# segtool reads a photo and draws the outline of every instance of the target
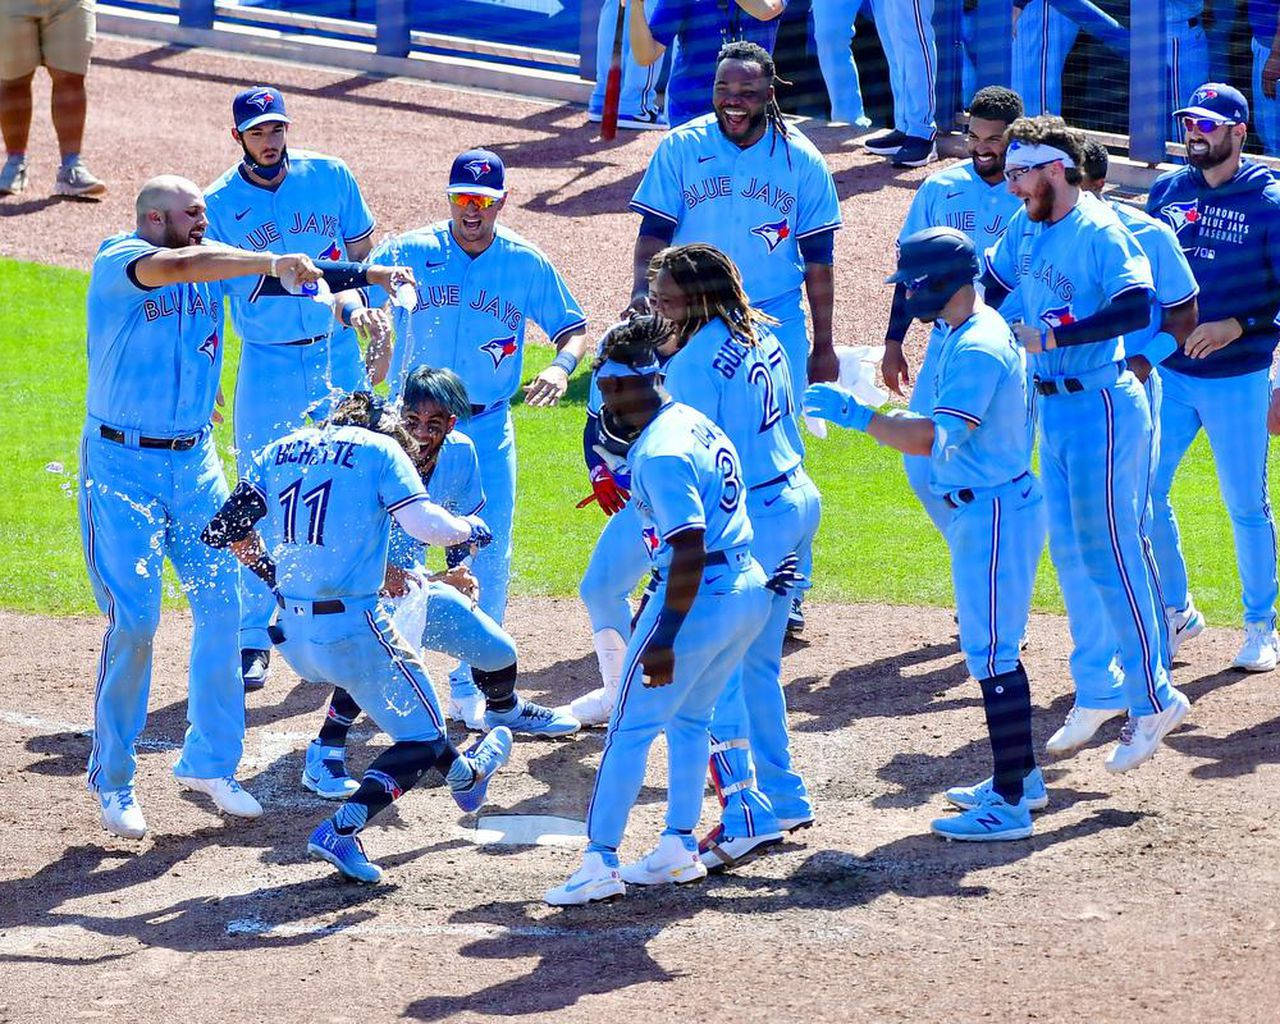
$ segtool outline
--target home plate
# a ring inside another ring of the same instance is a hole
[[[586,834],[585,823],[574,819],[547,815],[506,815],[480,815],[474,829],[465,830],[470,840],[478,845],[532,845],[581,848],[585,846]]]

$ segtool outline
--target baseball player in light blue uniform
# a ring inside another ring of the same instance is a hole
[[[875,21],[889,67],[894,110],[893,129],[867,138],[862,145],[871,152],[892,157],[895,166],[921,166],[936,159],[936,97],[937,51],[933,24],[934,0],[870,0]]]
[[[270,256],[204,244],[205,203],[194,183],[166,175],[146,182],[137,199],[137,230],[105,240],[95,258],[87,297],[88,410],[81,442],[79,510],[84,552],[96,601],[108,620],[94,692],[94,732],[86,783],[98,798],[104,827],[120,836],[139,839],[147,826],[134,792],[135,744],[145,724],[154,635],[161,612],[163,559],[169,557],[183,582],[194,620],[189,676],[188,728],[174,772],[182,785],[208,793],[222,810],[244,817],[258,817],[262,808],[233,778],[243,749],[244,707],[235,643],[239,613],[234,560],[201,544],[199,531],[228,495],[210,424],[221,369],[224,285],[232,279],[247,293],[261,275],[287,272],[313,281],[319,273],[305,256]]]
[[[1152,756],[1165,735],[1182,721],[1190,705],[1168,682],[1158,617],[1163,614],[1156,582],[1145,556],[1141,525],[1152,427],[1149,408],[1141,386],[1124,364],[1123,332],[1144,328],[1150,322],[1153,285],[1149,261],[1110,207],[1080,189],[1083,137],[1055,116],[1044,115],[1016,123],[1006,158],[1006,178],[1025,206],[986,257],[988,295],[994,299],[1018,286],[1025,322],[1013,329],[1030,354],[1040,413],[1041,465],[1052,531],[1072,530],[1088,577],[1098,590],[1118,643],[1125,695],[1130,717],[1106,763],[1110,771],[1127,771]]]
[[[1280,153],[1280,95],[1277,91],[1277,82],[1280,78],[1280,26],[1280,0],[1247,0],[1247,11],[1251,40],[1252,62],[1251,93],[1253,108],[1253,125],[1262,141],[1264,152],[1273,155]]]
[[[659,144],[629,206],[642,217],[634,252],[632,309],[648,309],[650,259],[663,247],[703,241],[725,252],[739,269],[752,306],[780,321],[774,331],[787,354],[792,381],[835,379],[837,367],[831,333],[833,238],[842,220],[833,178],[820,152],[794,127],[784,123],[773,96],[774,65],[767,53],[753,43],[735,42],[721,50],[713,114],[697,118],[670,132]],[[801,299],[802,284],[806,290],[813,322],[812,357]]]
[[[471,149],[454,159],[448,190],[452,218],[385,240],[372,255],[373,262],[412,266],[419,285],[412,310],[397,309],[395,349],[390,353],[370,349],[370,366],[375,383],[386,374],[392,398],[398,396],[409,368],[422,364],[451,369],[462,379],[472,404],[468,432],[478,454],[488,522],[495,542],[477,555],[473,568],[480,585],[480,607],[501,624],[506,606],[511,557],[511,530],[515,496],[516,454],[509,402],[520,388],[526,330],[530,320],[537,324],[559,350],[554,362],[524,388],[524,401],[531,406],[553,406],[564,393],[586,346],[585,316],[561,275],[537,247],[495,222],[505,202],[505,168],[496,153]],[[483,720],[483,703],[464,664],[451,676],[451,715],[473,724]]]
[[[1200,322],[1163,367],[1162,446],[1154,487],[1155,530],[1153,535],[1173,631],[1184,631],[1200,618],[1191,600],[1187,573],[1169,493],[1177,466],[1202,427],[1210,441],[1222,495],[1231,520],[1241,587],[1245,637],[1232,666],[1249,671],[1272,671],[1280,657],[1280,640],[1275,631],[1278,586],[1275,524],[1269,498],[1267,414],[1271,393],[1270,371],[1277,342],[1280,302],[1280,186],[1265,166],[1242,158],[1249,114],[1248,102],[1236,89],[1221,83],[1207,83],[1194,92],[1190,106],[1181,110],[1186,134],[1188,166],[1161,176],[1151,187],[1147,211],[1171,225],[1200,285]]]
[[[813,25],[812,38],[817,50],[818,61],[830,101],[831,120],[850,124],[860,128],[870,127],[872,121],[866,116],[857,66],[851,51],[851,43],[856,31],[856,19],[870,0],[814,0],[811,6]]]
[[[668,125],[657,95],[664,62],[660,60],[643,67],[634,57],[624,18],[621,55],[622,63],[621,87],[619,96],[617,128],[633,130],[664,130]],[[603,0],[600,9],[596,40],[596,81],[588,102],[587,119],[591,122],[601,122],[619,12],[619,0]],[[652,12],[653,0],[645,4],[647,14]]]
[[[950,227],[961,231],[973,240],[979,252],[986,252],[1002,234],[1023,203],[1009,192],[1004,180],[1005,129],[1024,113],[1018,94],[1000,87],[986,87],[973,96],[965,142],[971,159],[930,175],[915,192],[898,241],[931,227]],[[903,341],[912,319],[905,312],[905,286],[895,286],[882,370],[887,385],[899,394],[910,377],[903,351]],[[930,485],[931,457],[904,454],[904,466],[909,484],[939,531],[944,533],[952,511]],[[933,384],[936,378],[936,362],[943,338],[948,334],[947,325],[937,324],[930,334],[908,407],[910,411],[928,417],[934,406]],[[1016,302],[1007,299],[1001,313],[1011,319]]]
[[[744,509],[744,485],[737,455],[725,435],[701,413],[670,400],[657,384],[658,367],[650,345],[615,343],[597,370],[605,401],[605,426],[631,467],[631,493],[653,561],[656,586],[639,614],[627,651],[620,701],[611,719],[587,815],[588,845],[581,868],[545,896],[552,905],[579,904],[624,894],[626,880],[638,884],[693,881],[706,875],[693,833],[700,815],[710,744],[708,730],[714,706],[730,674],[738,666],[770,603],[763,573],[749,551],[753,532]],[[617,853],[628,815],[643,782],[648,751],[658,732],[666,732],[668,752],[667,826],[656,848],[639,861],[620,868]]]
[[[1031,810],[1046,807],[1049,798],[1032,752],[1030,685],[1019,657],[1046,528],[1044,504],[1038,483],[1030,471],[1031,441],[1025,359],[1002,316],[984,305],[973,287],[979,263],[972,239],[964,231],[934,226],[901,240],[897,272],[888,281],[904,285],[906,304],[912,317],[945,325],[935,369],[935,407],[926,414],[881,416],[836,385],[814,384],[805,394],[805,411],[869,433],[882,443],[913,453],[930,452],[931,485],[953,511],[944,533],[950,551],[961,643],[969,671],[981,685],[994,763],[993,776],[976,785],[948,790],[945,797],[964,812],[932,822],[932,831],[948,839],[983,841],[1027,838],[1032,834]]]
[[[289,121],[280,91],[266,86],[242,90],[233,100],[234,136],[245,156],[206,189],[210,238],[257,252],[303,251],[317,260],[363,259],[370,251],[374,220],[350,171],[341,160],[308,151],[287,149]],[[320,418],[328,412],[330,396],[368,387],[355,333],[334,326],[332,311],[326,304],[299,302],[289,297],[232,298],[231,319],[242,342],[233,413],[236,446],[241,470],[254,451],[313,414]],[[270,645],[266,631],[276,606],[270,594],[252,574],[242,572],[242,671],[247,689],[260,689],[267,677]]]
[[[1153,527],[1151,489],[1160,446],[1161,375],[1159,367],[1196,324],[1198,285],[1171,229],[1131,206],[1115,201],[1110,205],[1149,260],[1155,288],[1151,321],[1148,326],[1125,334],[1126,363],[1143,384],[1152,416],[1151,444],[1142,468],[1144,485],[1138,501],[1143,511],[1143,552],[1159,589],[1160,577],[1150,539]],[[1103,722],[1122,713],[1126,706],[1116,637],[1109,625],[1100,593],[1087,575],[1073,531],[1056,521],[1049,541],[1075,643],[1069,663],[1076,690],[1076,700],[1063,726],[1050,737],[1045,748],[1055,756],[1068,753],[1094,734]],[[1105,182],[1108,160],[1105,148],[1093,142],[1086,144],[1082,188],[1100,196]],[[1158,618],[1167,669],[1180,641],[1199,630],[1194,629],[1170,636],[1166,616]]]
[[[1167,62],[1171,110],[1176,110],[1186,105],[1195,89],[1210,78],[1209,43],[1203,24],[1204,0],[1164,0],[1165,6]],[[1171,114],[1171,140],[1178,141],[1182,138],[1181,128],[1177,114]]]
[[[1053,7],[1049,0],[1013,0],[1015,20],[1012,59],[1012,87],[1023,99],[1028,115],[1060,114],[1062,110],[1062,85],[1064,67],[1079,31],[1077,23]]]
[[[203,533],[210,546],[228,547],[275,591],[282,615],[270,634],[283,655],[302,678],[343,687],[359,701],[393,742],[367,769],[357,791],[309,837],[308,851],[356,881],[377,882],[382,871],[368,860],[356,833],[433,767],[441,772],[463,811],[474,811],[483,803],[490,775],[508,758],[513,737],[507,728],[495,728],[470,754],[460,755],[450,742],[426,669],[397,632],[377,594],[383,583],[392,517],[417,539],[438,544],[484,544],[491,536],[478,516],[459,517],[428,501],[419,475],[398,440],[381,431],[403,429],[380,421],[388,415],[373,407],[372,395],[363,392],[340,404],[330,423],[300,428],[258,450],[234,491]]]
[[[807,565],[820,516],[820,494],[803,469],[793,393],[785,353],[766,324],[749,306],[737,270],[723,253],[702,243],[665,249],[655,257],[650,301],[681,345],[665,366],[664,385],[673,399],[701,411],[726,433],[739,455],[746,492],[745,506],[753,527],[752,554],[769,573],[789,556]],[[699,843],[704,864],[714,870],[731,866],[788,831],[811,825],[814,812],[804,781],[792,766],[780,673],[783,646],[793,588],[780,588],[766,619],[717,704],[712,726],[712,776],[723,807],[721,823]]]

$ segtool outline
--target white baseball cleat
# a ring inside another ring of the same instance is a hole
[[[1170,658],[1175,657],[1183,643],[1199,635],[1205,627],[1205,620],[1188,594],[1188,601],[1183,609],[1165,609],[1169,638]]]
[[[814,823],[814,817],[783,818],[779,819],[779,826],[781,831],[789,834],[793,834],[801,830],[807,829],[812,827]]]
[[[1271,626],[1264,622],[1246,623],[1244,642],[1231,667],[1242,669],[1249,672],[1267,672],[1275,669],[1280,655],[1280,638]]]
[[[1049,754],[1060,757],[1072,753],[1089,742],[1104,723],[1125,713],[1123,709],[1093,709],[1074,705],[1067,715],[1063,725],[1049,739],[1046,744],[1046,750]]]
[[[616,863],[612,866],[606,863],[603,854],[596,852],[587,852],[579,869],[573,873],[562,886],[550,890],[544,895],[545,902],[553,906],[583,905],[594,901],[612,899],[625,895],[625,886]]]
[[[140,839],[146,834],[147,826],[142,811],[136,800],[133,787],[129,786],[113,790],[95,792],[99,802],[101,820],[104,828],[113,834],[126,839]]]
[[[250,819],[258,818],[263,812],[260,803],[231,776],[212,779],[182,776],[174,776],[182,788],[203,793],[211,797],[218,809],[229,815]]]
[[[613,703],[606,688],[601,687],[575,698],[568,705],[556,710],[565,712],[578,720],[583,727],[607,726],[613,709]]]
[[[708,871],[700,859],[696,847],[688,850],[678,835],[663,834],[660,838],[658,846],[649,852],[639,861],[623,865],[619,871],[623,882],[641,885],[652,885],[668,883],[686,883],[700,880],[706,877]]]
[[[486,730],[485,718],[486,708],[486,703],[484,695],[477,691],[472,693],[466,693],[455,696],[451,695],[449,699],[447,717],[452,720],[464,724],[469,730],[482,732]]]
[[[1188,699],[1178,689],[1172,689],[1172,698],[1165,709],[1155,714],[1140,716],[1130,716],[1122,730],[1119,741],[1106,760],[1105,767],[1113,773],[1123,772],[1136,767],[1152,757],[1159,746],[1162,739],[1182,722],[1188,713],[1190,706]]]
[[[729,837],[724,834],[723,825],[718,825],[699,842],[700,859],[709,872],[717,872],[736,866],[753,859],[765,848],[780,843],[782,839],[782,832],[773,832],[744,837]]]

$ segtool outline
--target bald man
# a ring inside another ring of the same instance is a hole
[[[147,826],[134,793],[135,745],[146,719],[153,638],[161,612],[161,569],[167,555],[183,583],[194,619],[189,675],[188,728],[174,773],[181,786],[208,794],[221,811],[247,819],[261,815],[261,805],[235,781],[244,735],[244,701],[239,669],[237,571],[231,554],[204,546],[198,535],[229,495],[211,430],[221,366],[224,295],[229,287],[248,295],[283,274],[307,284],[322,274],[305,254],[276,255],[202,244],[207,221],[201,189],[186,179],[168,175],[148,180],[137,197],[137,229],[105,239],[95,258],[87,297],[88,363],[87,415],[82,436],[79,509],[85,558],[96,601],[108,620],[95,682],[93,741],[86,775],[107,830],[125,838],[141,838]]]

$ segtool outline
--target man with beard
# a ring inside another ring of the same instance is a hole
[[[370,251],[374,220],[351,173],[341,160],[307,151],[288,151],[287,140],[290,123],[280,91],[260,85],[240,92],[234,99],[232,137],[243,150],[243,158],[206,189],[210,238],[252,250],[269,252],[302,251],[319,260],[363,260]],[[356,337],[350,330],[333,331],[331,311],[325,303],[297,302],[289,297],[259,297],[232,300],[231,319],[243,343],[233,409],[238,465],[243,470],[255,450],[299,425],[308,414],[321,419],[328,411],[329,396],[368,387]],[[242,621],[240,635],[242,674],[246,690],[261,689],[267,677],[271,647],[266,630],[276,606],[267,588],[251,573],[241,572]],[[379,314],[353,302],[343,307],[342,322],[362,332],[384,333],[386,324]]]
[[[899,240],[931,227],[952,227],[971,237],[979,254],[988,250],[1003,233],[1022,202],[1009,191],[1004,179],[1005,131],[1024,113],[1021,99],[1016,93],[996,85],[978,90],[970,104],[966,146],[971,159],[932,174],[918,188],[899,235]],[[896,394],[904,395],[903,385],[911,383],[911,375],[903,350],[903,341],[912,321],[906,311],[905,284],[896,284],[881,369],[886,383]],[[933,410],[937,360],[946,326],[934,324],[909,403],[909,411],[928,416]],[[904,454],[904,466],[909,483],[937,528],[944,533],[952,510],[929,488],[929,457]],[[1011,303],[1006,303],[1004,314],[1009,319]]]
[[[1162,612],[1153,573],[1143,555],[1140,506],[1152,428],[1149,407],[1140,382],[1125,366],[1123,333],[1142,329],[1150,322],[1153,285],[1149,261],[1111,208],[1080,189],[1084,137],[1055,115],[1019,119],[1010,127],[1005,174],[1011,191],[1025,203],[987,257],[987,300],[998,305],[1005,293],[1019,287],[1023,318],[1014,332],[1028,352],[1040,411],[1042,473],[1051,531],[1070,531],[1117,640],[1129,719],[1105,765],[1112,772],[1128,771],[1153,756],[1165,735],[1183,721],[1190,703],[1170,685],[1163,657],[1158,617]],[[1072,621],[1074,640],[1087,625]]]
[[[1212,449],[1222,494],[1232,522],[1244,608],[1245,638],[1232,667],[1257,672],[1274,670],[1280,650],[1276,632],[1277,564],[1275,529],[1268,496],[1266,419],[1270,393],[1269,370],[1277,340],[1276,316],[1280,305],[1280,189],[1264,166],[1241,158],[1249,116],[1247,100],[1229,85],[1209,83],[1196,90],[1188,106],[1178,111],[1185,131],[1188,165],[1159,177],[1152,187],[1146,209],[1172,226],[1200,286],[1200,323],[1162,366],[1161,450],[1154,484],[1155,552],[1173,631],[1199,617],[1191,600],[1176,520],[1168,500],[1177,465],[1203,426]]]

